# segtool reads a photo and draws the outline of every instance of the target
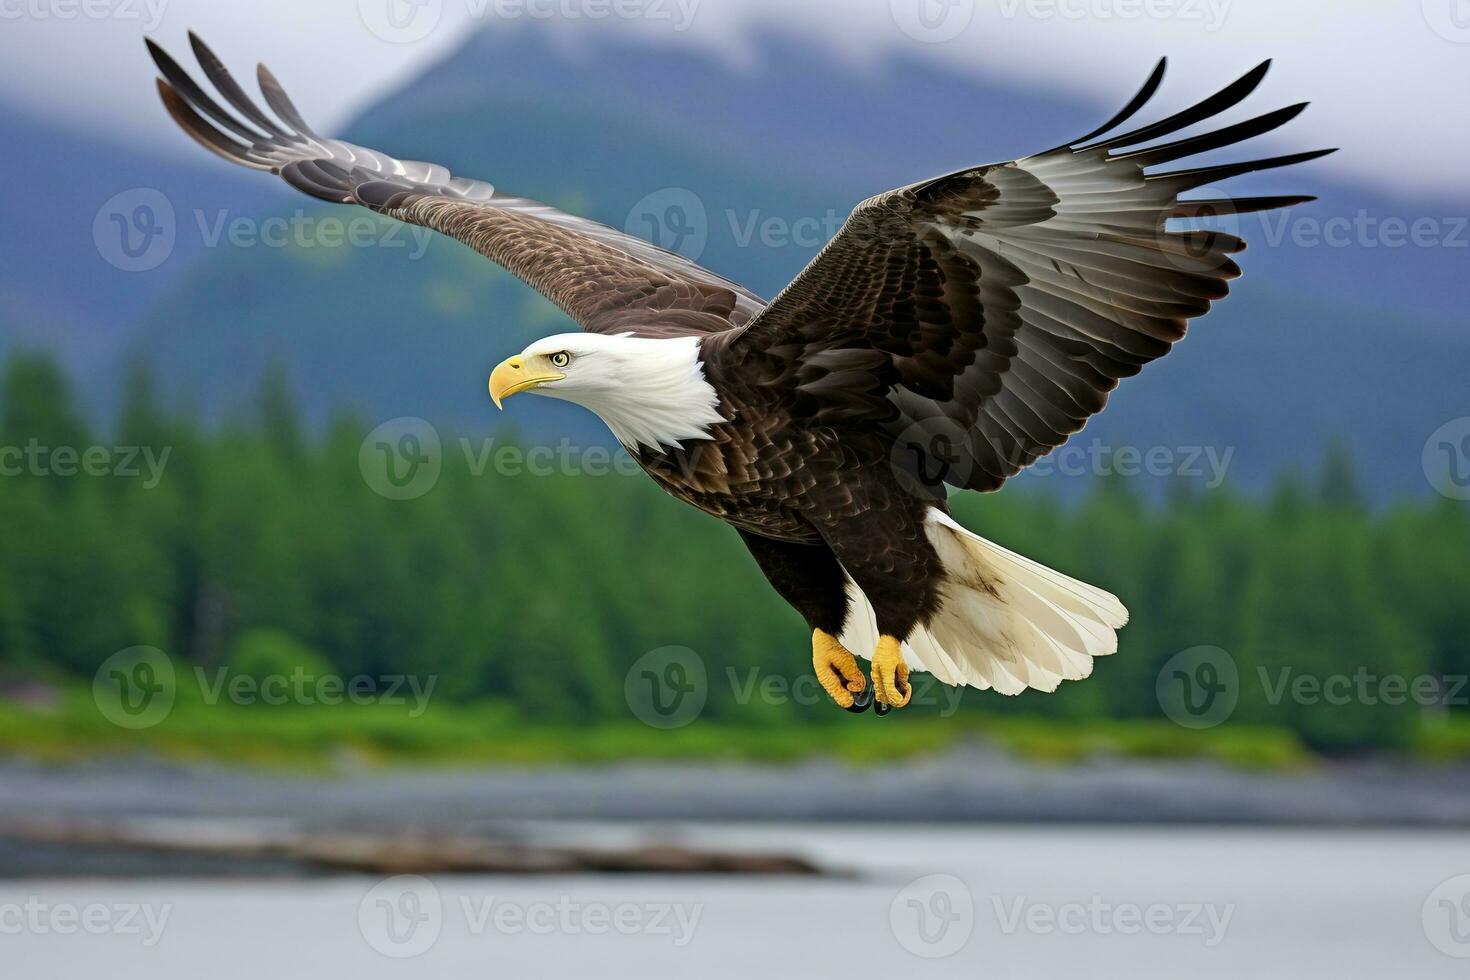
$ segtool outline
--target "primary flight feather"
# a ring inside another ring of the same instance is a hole
[[[1128,613],[1116,597],[986,541],[955,523],[944,502],[948,486],[990,491],[1082,428],[1120,381],[1167,352],[1241,271],[1231,257],[1246,243],[1221,231],[1177,229],[1168,222],[1277,208],[1312,200],[1307,196],[1183,199],[1181,195],[1248,172],[1305,162],[1331,150],[1178,170],[1156,168],[1268,132],[1297,116],[1304,103],[1171,142],[1155,143],[1235,106],[1261,83],[1268,62],[1196,105],[1145,126],[1109,137],[1147,103],[1162,82],[1164,61],[1124,109],[1094,132],[1045,152],[923,180],[863,201],[819,255],[771,303],[682,257],[622,232],[458,176],[435,164],[401,160],[313,132],[264,65],[257,78],[271,117],[249,97],[204,43],[190,34],[192,49],[218,100],[150,40],[162,102],[187,134],[228,161],[274,173],[315,198],[360,206],[450,235],[502,266],[550,299],[587,332],[542,338],[493,369],[488,388],[496,404],[521,390],[573,401],[598,414],[647,473],[669,493],[733,525],[772,585],[812,628],[813,667],[826,692],[847,710],[902,708],[912,698],[909,669],[930,671],[942,682],[1014,694],[1088,676],[1095,657],[1113,653]],[[870,686],[851,649],[872,658]]]

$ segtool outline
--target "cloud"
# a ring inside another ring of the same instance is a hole
[[[503,0],[341,0],[334,4],[271,0],[224,4],[208,0],[0,0],[0,97],[33,113],[50,113],[78,126],[97,127],[177,153],[189,150],[169,133],[151,88],[153,72],[141,47],[145,30],[172,48],[182,47],[186,28],[197,28],[239,72],[261,57],[270,62],[311,116],[327,123],[341,120],[441,57],[468,31],[506,21],[538,21],[573,48],[601,31],[633,32],[662,44],[699,47],[754,72],[760,70],[754,38],[775,27],[848,59],[875,65],[893,55],[927,58],[964,70],[1018,78],[1040,87],[1097,102],[1099,112],[1112,111],[1118,94],[1137,85],[1158,55],[1171,54],[1170,103],[1203,95],[1267,56],[1278,60],[1255,104],[1266,108],[1310,98],[1314,108],[1292,128],[1299,145],[1343,145],[1343,152],[1318,166],[1390,191],[1463,197],[1463,160],[1470,156],[1470,92],[1462,72],[1470,51],[1470,29],[1453,16],[1458,0],[1397,4],[1319,0],[887,0]]]

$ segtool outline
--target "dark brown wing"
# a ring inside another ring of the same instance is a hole
[[[165,106],[178,124],[199,143],[233,163],[278,174],[298,189],[324,200],[362,205],[382,214],[435,229],[469,245],[539,291],[589,331],[664,336],[714,332],[745,324],[764,306],[761,298],[680,256],[610,227],[566,214],[540,202],[498,194],[490,184],[453,176],[443,166],[397,159],[340,140],[321,138],[307,125],[271,73],[262,64],[257,71],[262,94],[278,119],[270,118],[248,96],[203,42],[191,33],[191,45],[203,71],[234,114],[209,95],[163,50],[149,40],[148,48],[163,77],[158,84]]]
[[[989,491],[1064,441],[1105,405],[1109,391],[1184,336],[1188,319],[1205,313],[1240,271],[1229,255],[1246,247],[1240,238],[1220,231],[1168,230],[1166,220],[1256,211],[1312,200],[1303,196],[1181,201],[1180,194],[1235,175],[1312,159],[1328,151],[1166,173],[1146,173],[1146,168],[1266,133],[1300,113],[1304,103],[1203,135],[1127,152],[1123,149],[1165,136],[1235,105],[1258,85],[1269,61],[1206,101],[1151,126],[1084,146],[1133,114],[1156,91],[1165,67],[1163,61],[1130,105],[1096,132],[1056,149],[1011,162],[966,170],[883,194],[860,204],[834,240],[764,311],[720,348],[724,372],[747,383],[785,387],[798,417],[884,424],[923,471],[956,486]]]

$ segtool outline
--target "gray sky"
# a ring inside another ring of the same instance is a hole
[[[140,43],[146,32],[177,51],[188,28],[198,30],[239,74],[265,59],[282,78],[308,117],[330,125],[434,60],[467,31],[509,20],[544,20],[571,46],[596,31],[634,32],[667,45],[699,45],[751,71],[760,70],[745,42],[753,27],[780,26],[862,63],[896,50],[982,73],[1011,75],[1039,86],[1092,98],[1107,112],[1140,82],[1159,54],[1171,54],[1170,104],[1207,93],[1265,57],[1276,57],[1274,72],[1250,105],[1263,109],[1310,98],[1314,108],[1292,126],[1294,143],[1345,148],[1317,166],[1391,191],[1470,197],[1463,190],[1470,145],[1470,0],[228,0],[0,0],[0,99],[83,126],[100,126],[142,141],[166,134],[157,144],[171,154],[194,151],[168,131],[150,84],[154,74]]]

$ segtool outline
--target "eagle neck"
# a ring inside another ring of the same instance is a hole
[[[688,441],[709,438],[710,427],[725,421],[719,410],[720,396],[707,379],[698,337],[640,338],[631,336],[620,337],[611,366],[612,382],[593,391],[578,392],[577,400],[602,419],[619,441],[631,451],[677,449]]]

